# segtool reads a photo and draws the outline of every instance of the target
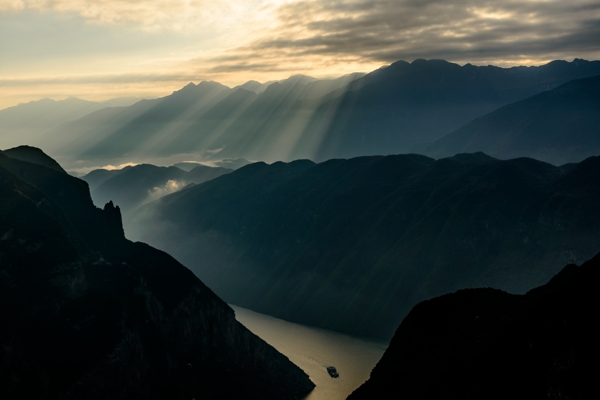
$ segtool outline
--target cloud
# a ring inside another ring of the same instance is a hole
[[[0,0],[0,12],[10,12],[19,11],[25,8],[25,3],[21,0]]]
[[[117,0],[24,0],[25,8],[40,11],[70,12],[77,14],[90,21],[113,24],[117,23],[130,22],[150,26],[156,25],[160,22],[169,21],[186,13],[202,14],[203,2],[189,2],[181,0],[129,0],[125,1]]]
[[[148,192],[148,197],[145,202],[152,201],[169,194],[173,193],[182,189],[186,184],[184,181],[168,180],[165,185],[161,186],[154,187],[153,189]]]
[[[230,24],[246,11],[268,1],[264,0],[125,0],[0,0],[0,11],[12,11],[25,9],[46,12],[74,13],[91,22],[101,24],[136,24],[151,29],[163,29],[184,30],[195,29],[199,26],[205,26],[213,23],[221,26]]]
[[[261,81],[279,80],[300,72],[321,78],[339,76],[357,71],[368,72],[397,60],[444,59],[461,64],[512,66],[517,65],[539,65],[554,59],[600,58],[600,1],[594,0],[324,0],[0,0],[0,45],[2,49],[0,87],[6,88],[0,98],[0,108],[43,97],[64,97],[72,95],[98,100],[121,96],[154,97],[166,95],[191,81],[216,80],[233,87],[250,79]]]
[[[278,25],[248,45],[239,47],[231,52],[246,55],[245,63],[250,66],[258,60],[257,65],[267,65],[269,60],[282,59],[289,61],[295,58],[305,64],[313,60],[327,60],[331,62],[388,63],[402,59],[411,60],[418,58],[442,58],[458,62],[475,62],[509,65],[577,56],[599,57],[600,49],[597,39],[600,35],[600,3],[596,0],[575,0],[567,2],[556,0],[515,1],[511,0],[486,1],[476,0],[335,0],[330,1],[302,0],[280,6],[276,13]],[[221,70],[244,64],[232,60],[217,67]]]
[[[92,83],[96,84],[109,83],[141,83],[164,82],[190,82],[198,79],[198,75],[187,73],[177,73],[173,72],[168,74],[154,73],[153,74],[141,73],[137,74],[133,73],[119,74],[96,74],[73,76],[75,75],[61,76],[45,76],[39,77],[17,78],[12,79],[8,78],[0,79],[0,87],[39,85],[79,84],[87,84]]]
[[[135,166],[139,164],[135,163],[127,162],[129,163],[125,163],[118,165],[106,165],[99,168],[99,169],[112,170],[119,170],[129,166]]]

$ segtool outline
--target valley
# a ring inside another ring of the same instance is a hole
[[[181,398],[325,400],[388,398],[509,398],[520,392],[528,398],[591,399],[598,348],[596,281],[600,266],[600,61],[560,60],[525,66],[463,65],[442,59],[397,60],[370,72],[318,78],[298,73],[283,79],[227,85],[211,80],[193,81],[165,96],[142,99],[134,96],[101,101],[43,99],[0,110],[0,266],[0,398],[94,399],[115,398]]]
[[[347,398],[351,393],[368,379],[371,371],[383,354],[388,345],[388,342],[374,341],[357,338],[334,332],[292,323],[232,305],[237,320],[254,333],[278,350],[307,373],[316,386],[304,400],[342,400]],[[331,378],[325,368],[329,366],[335,366],[339,373],[339,378]]]

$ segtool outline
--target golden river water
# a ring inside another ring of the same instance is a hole
[[[237,320],[287,357],[306,372],[317,387],[304,400],[342,400],[368,379],[371,371],[383,354],[389,343],[357,338],[339,333],[289,322],[239,307],[231,305],[235,312]],[[326,370],[326,366],[335,366],[339,374],[339,378],[331,378]]]

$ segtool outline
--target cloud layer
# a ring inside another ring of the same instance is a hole
[[[559,58],[580,57],[598,57],[600,50],[600,1],[576,0],[567,2],[555,0],[516,1],[512,0],[483,1],[477,0],[337,0],[329,1],[301,0],[281,6],[277,12],[278,27],[249,45],[238,48],[233,52],[261,66],[276,64],[277,59],[328,59],[342,62],[347,60],[388,63],[402,59],[409,60],[420,58],[440,58],[458,62],[491,63],[505,65],[537,63]],[[234,70],[241,64],[230,60],[217,67],[222,71],[228,66]]]
[[[29,0],[27,2],[30,8],[45,9],[51,9],[57,11],[76,12],[86,19],[103,23],[132,22],[147,25],[153,25],[160,21],[171,20],[176,17],[192,12],[198,13],[203,5],[201,2],[190,2],[179,0],[130,0],[126,1],[110,0]]]
[[[20,91],[36,98],[53,95],[60,85],[60,93],[77,95],[110,89],[114,93],[142,96],[149,94],[164,95],[190,81],[217,80],[232,86],[253,78],[262,81],[281,79],[293,74],[302,73],[319,77],[334,76],[357,71],[366,72],[401,59],[409,61],[419,58],[440,58],[459,63],[492,64],[504,66],[541,64],[554,59],[600,58],[600,2],[596,0],[496,0],[127,0],[0,0],[0,46],[4,52],[0,62],[0,86],[10,89],[3,96],[17,99]],[[8,21],[15,24],[20,21],[23,27],[10,38],[6,34]],[[69,19],[78,31],[70,36],[66,25],[60,18]],[[46,90],[38,96],[32,95],[36,87]],[[86,88],[81,91],[67,92],[76,87]],[[26,34],[32,25],[38,29]],[[7,19],[8,14],[22,17]]]

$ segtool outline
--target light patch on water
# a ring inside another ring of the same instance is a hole
[[[231,305],[235,312],[237,320],[253,332],[286,356],[308,374],[316,387],[304,400],[340,400],[344,399],[369,378],[370,373],[383,354],[389,343],[357,338],[335,332],[292,323],[236,306]],[[339,378],[331,378],[326,370],[326,366],[335,366],[340,375]]]

